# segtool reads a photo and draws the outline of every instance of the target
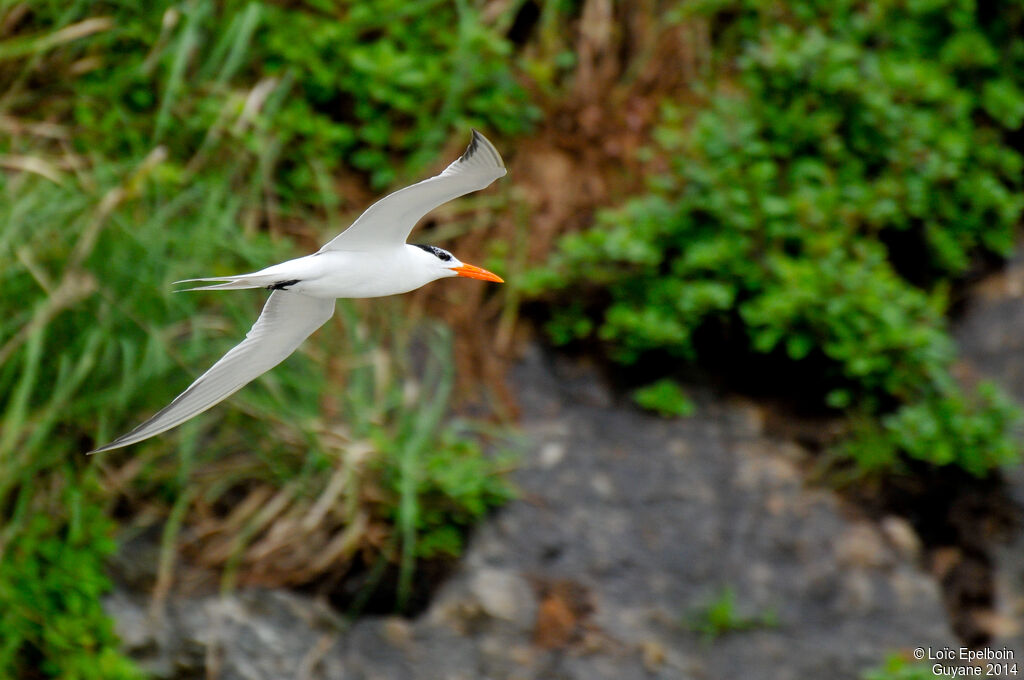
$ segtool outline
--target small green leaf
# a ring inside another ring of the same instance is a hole
[[[665,417],[684,417],[694,414],[695,406],[678,383],[670,379],[661,379],[647,386],[634,390],[632,397],[635,403],[645,409],[653,411]]]

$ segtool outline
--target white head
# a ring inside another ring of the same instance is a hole
[[[419,244],[409,244],[415,254],[417,261],[422,262],[425,267],[434,274],[434,279],[457,276],[497,282],[504,282],[500,277],[482,268],[462,262],[448,251],[435,246]]]

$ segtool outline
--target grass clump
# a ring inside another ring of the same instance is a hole
[[[467,531],[490,510],[503,504],[512,497],[512,489],[494,473],[501,462],[485,457],[478,443],[455,423],[445,424],[444,417],[453,386],[454,368],[450,339],[446,332],[435,340],[435,358],[413,393],[403,394],[404,404],[389,442],[379,448],[392,453],[379,458],[379,485],[386,494],[380,506],[385,521],[397,528],[398,579],[396,589],[396,610],[407,611],[410,602],[415,565],[418,560],[448,560],[461,554]],[[419,401],[429,393],[428,401]]]
[[[865,470],[892,469],[911,457],[936,465],[957,464],[977,476],[1018,459],[1018,443],[1012,435],[1019,410],[991,384],[967,391],[949,373],[956,354],[945,323],[949,289],[983,254],[1008,255],[1024,204],[1020,178],[1024,159],[1010,141],[1024,107],[1024,85],[1019,74],[1021,13],[1010,11],[998,19],[955,1],[906,6],[792,3],[785,9],[744,2],[706,2],[700,7],[721,30],[716,45],[722,77],[733,86],[710,92],[707,107],[692,120],[680,105],[667,101],[656,143],[670,158],[670,169],[652,178],[650,192],[600,216],[595,228],[566,236],[546,267],[531,275],[534,292],[587,288],[593,295],[553,310],[549,326],[557,342],[596,337],[616,360],[630,364],[653,350],[686,360],[699,360],[709,349],[698,337],[727,338],[741,351],[765,354],[820,374],[820,393],[807,396],[861,415],[853,439],[839,449]]]

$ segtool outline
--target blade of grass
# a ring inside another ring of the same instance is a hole
[[[229,53],[223,63],[215,81],[218,86],[222,86],[228,82],[243,65],[252,37],[262,20],[263,12],[262,6],[255,2],[250,2],[242,14],[233,23],[234,33]]]
[[[419,407],[410,417],[411,427],[400,453],[399,470],[400,479],[399,483],[400,497],[398,512],[398,521],[401,546],[398,584],[396,594],[396,606],[399,611],[405,611],[411,595],[416,557],[417,529],[420,511],[419,505],[420,455],[439,427],[448,404],[454,377],[454,366],[449,353],[442,349],[450,345],[439,329],[437,334],[430,343],[430,350],[435,360],[427,363],[427,375],[422,382],[431,388],[431,400],[417,400]]]
[[[3,419],[3,430],[0,434],[0,462],[16,455],[14,451],[15,445],[23,435],[23,428],[26,420],[29,400],[35,386],[42,357],[42,350],[47,329],[45,323],[37,323],[27,335],[26,350],[22,362],[21,377],[7,405],[7,409]],[[43,302],[34,318],[42,318],[47,312],[49,305]],[[5,498],[7,489],[7,482],[0,479],[0,498]]]
[[[190,58],[200,43],[199,27],[201,22],[210,11],[210,4],[203,2],[190,8],[183,31],[177,42],[171,67],[166,83],[154,124],[153,143],[159,144],[170,123],[172,109],[183,89],[185,81],[185,72]]]
[[[59,358],[59,366],[53,390],[49,395],[46,403],[32,419],[35,423],[32,433],[23,446],[22,456],[36,456],[36,452],[41,449],[47,438],[52,434],[53,426],[65,412],[71,400],[94,366],[98,349],[103,339],[100,329],[94,329],[88,336],[72,367],[73,356],[64,355]]]
[[[161,541],[156,581],[154,586],[150,608],[151,614],[160,611],[173,582],[173,573],[177,548],[177,540],[185,515],[191,504],[196,492],[196,487],[185,487],[175,500],[162,531]]]

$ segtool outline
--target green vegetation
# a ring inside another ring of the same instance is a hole
[[[362,309],[340,302],[338,322],[327,326],[292,358],[209,416],[127,451],[86,459],[83,454],[165,404],[250,328],[264,295],[170,294],[171,280],[249,270],[299,253],[291,234],[313,243],[340,229],[335,173],[353,167],[378,188],[423,167],[453,135],[473,125],[500,132],[523,131],[537,116],[506,62],[509,48],[468,2],[403,3],[387,0],[290,6],[259,2],[73,3],[45,1],[5,8],[0,53],[0,195],[0,567],[0,676],[12,677],[112,678],[139,675],[121,655],[98,600],[109,585],[103,575],[105,560],[114,549],[114,504],[168,517],[157,592],[170,584],[182,526],[201,520],[207,532],[184,547],[195,561],[222,569],[226,588],[258,565],[263,582],[304,583],[370,555],[401,568],[398,607],[403,609],[417,561],[460,551],[464,528],[510,495],[497,475],[503,462],[483,456],[476,429],[447,421],[451,375],[440,370],[451,343],[446,334],[429,331],[429,373],[418,382],[409,359],[413,326],[390,300]],[[404,397],[417,389],[431,394],[426,411]]]
[[[158,143],[167,145],[174,161],[190,160],[197,151],[211,154],[228,143],[232,151],[246,150],[260,157],[259,169],[273,194],[300,202],[337,201],[321,189],[332,173],[345,166],[370,174],[375,187],[382,188],[403,175],[434,159],[453,129],[482,128],[506,133],[523,132],[539,115],[513,77],[508,58],[511,46],[480,20],[477,9],[467,0],[335,2],[308,2],[296,7],[248,0],[137,3],[42,2],[34,3],[30,24],[20,29],[28,40],[21,63],[43,60],[53,69],[43,90],[21,70],[5,97],[7,114],[34,116],[40,102],[75,128],[75,148],[110,158],[141,156]],[[78,26],[94,17],[106,17],[94,33],[49,52],[56,26]]]
[[[912,662],[899,655],[892,655],[879,667],[866,671],[862,676],[863,680],[932,680],[937,676],[933,674],[930,667],[919,662]]]
[[[395,609],[402,612],[408,608],[416,561],[455,558],[462,552],[466,532],[490,510],[512,498],[512,489],[496,473],[507,460],[485,457],[479,443],[481,431],[471,423],[445,419],[455,375],[449,331],[440,326],[431,326],[425,339],[430,351],[422,376],[412,381],[416,368],[408,361],[410,336],[389,350],[390,362],[397,364],[384,370],[369,363],[353,369],[346,395],[352,405],[342,420],[350,426],[354,435],[365,438],[382,454],[374,458],[368,476],[382,496],[372,504],[374,520],[396,530],[388,532],[394,541],[383,554],[399,564]],[[369,352],[384,343],[378,337],[363,345],[362,352]],[[347,314],[346,322],[356,329],[358,321],[354,314]],[[392,317],[392,328],[402,326],[397,316]]]
[[[685,392],[677,382],[667,378],[658,380],[646,386],[636,389],[632,395],[633,401],[643,408],[653,411],[667,417],[692,415],[696,408]]]
[[[701,634],[706,641],[710,642],[726,633],[778,627],[778,618],[772,610],[751,616],[741,614],[737,606],[735,590],[726,585],[704,605],[698,608],[684,618],[683,625],[687,629]]]
[[[99,597],[109,586],[105,573],[104,557],[113,551],[112,522],[95,503],[98,493],[96,476],[69,463],[62,466],[60,488],[46,489],[51,507],[41,509],[26,499],[18,513],[4,528],[5,539],[14,538],[4,548],[0,562],[0,625],[4,632],[0,647],[0,675],[7,678],[28,677],[58,677],[79,680],[129,679],[143,677],[133,664],[118,653],[111,623],[104,616]]]
[[[991,384],[967,391],[950,374],[956,354],[944,320],[950,287],[985,253],[1007,256],[1024,206],[1021,181],[1024,158],[1011,140],[1024,119],[1024,16],[1019,5],[1004,2],[986,12],[959,0],[903,3],[765,3],[712,0],[686,10],[715,25],[719,86],[708,89],[707,106],[693,117],[680,103],[666,101],[656,147],[670,158],[670,169],[652,178],[649,193],[601,215],[592,229],[566,236],[547,266],[530,277],[532,292],[570,290],[573,303],[553,306],[549,330],[557,342],[594,337],[615,360],[630,364],[653,350],[698,362],[709,347],[694,340],[701,334],[738,343],[737,348],[792,362],[793,371],[823,372],[824,390],[806,396],[857,413],[854,436],[837,450],[864,471],[892,470],[910,457],[936,465],[956,464],[976,475],[1017,460],[1019,445],[1012,436],[1019,410]]]

